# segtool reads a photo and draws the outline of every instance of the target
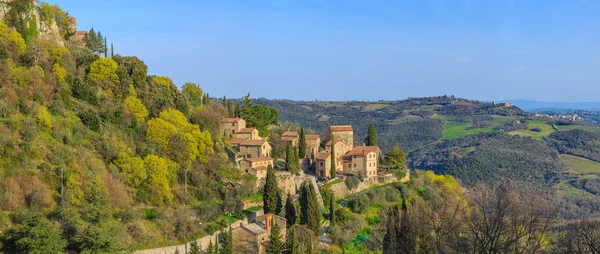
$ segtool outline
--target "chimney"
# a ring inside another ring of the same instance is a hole
[[[266,215],[265,216],[265,227],[266,231],[270,233],[271,231],[272,223],[273,219],[273,215],[270,213]]]

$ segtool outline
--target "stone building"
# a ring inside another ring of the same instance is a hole
[[[282,133],[281,140],[286,143],[289,142],[287,141],[291,142],[294,147],[297,147],[299,139],[299,135],[298,132],[294,132],[289,131]]]
[[[273,167],[273,159],[269,157],[256,157],[252,158],[247,158],[243,159],[240,163],[240,170],[246,173],[256,176],[259,180],[266,177],[266,173],[269,166]]]
[[[257,253],[261,254],[266,253],[266,248],[269,242],[269,235],[274,224],[278,225],[281,231],[281,237],[282,241],[285,241],[286,233],[286,219],[282,217],[269,213],[257,218],[257,222],[241,226],[233,230],[232,231],[232,236],[234,251],[236,253]]]
[[[336,140],[335,143],[335,154],[336,158],[340,157],[345,154],[349,152],[352,148],[352,147],[347,146],[344,142],[340,140]],[[331,140],[327,142],[325,146],[325,150],[330,153],[331,151],[331,146],[332,142]]]
[[[344,125],[342,126],[330,126],[329,129],[331,136],[335,138],[335,140],[339,140],[345,143],[350,148],[354,147],[354,144],[353,129],[351,125]]]
[[[241,154],[246,155],[246,157],[252,158],[263,157],[270,157],[272,148],[270,144],[265,140],[245,140],[239,144],[239,150]]]
[[[381,150],[376,146],[360,146],[354,148],[349,152],[343,156],[343,171],[349,173],[354,174],[361,175],[366,178],[373,179],[376,181],[378,164],[378,160]]]
[[[227,137],[234,137],[237,132],[242,129],[246,129],[246,122],[244,119],[240,118],[225,118],[221,121],[220,128],[220,133]]]
[[[316,175],[320,177],[330,177],[331,175],[331,154],[328,150],[323,152],[319,152],[315,157],[315,165]],[[336,159],[336,172],[340,172],[343,171],[343,159],[341,156]]]
[[[320,146],[321,144],[321,140],[319,135],[317,134],[305,134],[306,145],[307,150],[306,153],[308,157],[316,156],[319,151]]]
[[[259,140],[263,139],[259,136],[259,131],[255,128],[241,128],[243,129],[239,129],[235,135],[234,134],[235,138],[246,140]]]

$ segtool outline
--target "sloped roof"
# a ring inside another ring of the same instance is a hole
[[[282,135],[282,137],[297,137],[299,136],[298,132],[286,131],[288,132],[284,132]]]
[[[346,156],[362,156],[372,152],[379,154],[381,151],[379,147],[375,146],[360,146],[353,148],[351,151],[346,154]]]
[[[326,144],[326,146],[331,146],[332,142],[330,139]],[[336,144],[341,143],[345,144],[340,140],[336,140]]]
[[[233,138],[230,139],[230,143],[233,144],[238,144],[238,145],[245,141],[246,141],[246,139],[238,138],[233,137]]]
[[[244,128],[240,129],[237,133],[251,133],[255,131],[257,131],[257,129],[255,128]]]
[[[330,126],[330,130],[335,132],[340,131],[353,131],[353,129],[351,125],[343,125],[339,126]]]
[[[306,140],[315,140],[320,139],[320,135],[316,134],[306,134],[305,137]]]
[[[241,146],[261,146],[265,143],[267,143],[267,141],[265,140],[246,140],[239,145]]]
[[[244,120],[241,118],[225,118],[220,122],[225,123],[236,123],[240,121],[240,120]]]
[[[330,157],[330,153],[328,152],[320,152],[315,155],[315,159],[320,160],[326,160]]]
[[[263,234],[267,232],[264,228],[260,226],[255,223],[250,223],[252,224],[248,224],[241,227],[243,227],[248,230],[254,234],[259,235]]]
[[[254,168],[252,168],[256,171],[264,171],[268,170],[268,167],[263,166],[259,166]]]

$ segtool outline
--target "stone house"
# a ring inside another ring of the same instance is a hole
[[[381,150],[376,146],[359,146],[354,148],[349,152],[343,156],[343,172],[361,175],[367,178],[376,180],[377,176],[378,160]]]
[[[243,129],[239,129],[235,135],[235,138],[237,138],[245,140],[259,140],[263,139],[259,136],[259,131],[255,128],[241,128]]]
[[[286,219],[282,217],[269,213],[257,218],[257,222],[241,226],[233,230],[232,231],[232,236],[234,251],[236,253],[257,253],[261,254],[266,253],[266,248],[269,242],[269,235],[274,224],[278,225],[281,231],[281,237],[282,241],[285,241],[286,233]]]
[[[240,118],[225,118],[221,121],[220,128],[220,133],[227,137],[234,137],[239,130],[247,128],[246,127],[246,122],[244,119]]]
[[[284,143],[288,143],[286,142],[290,141],[294,147],[297,147],[299,139],[299,135],[298,132],[294,132],[289,131],[282,133],[281,139]]]
[[[335,143],[335,154],[336,158],[338,158],[344,155],[349,152],[352,148],[352,147],[347,146],[344,142],[340,140],[336,140]],[[331,140],[327,142],[325,146],[325,150],[330,153],[331,151],[331,146],[332,142]]]
[[[329,129],[330,132],[332,137],[334,137],[336,141],[338,140],[344,142],[350,149],[354,146],[354,142],[353,129],[351,125],[345,125],[341,126],[330,126]]]
[[[305,134],[305,137],[307,150],[306,152],[307,156],[316,156],[319,151],[320,146],[321,142],[320,136],[317,134]]]
[[[273,159],[269,157],[253,157],[243,159],[240,163],[240,169],[244,172],[255,176],[259,179],[266,178],[267,169],[269,165],[273,168]]]
[[[239,144],[239,150],[241,154],[246,155],[246,157],[252,158],[265,157],[270,157],[272,148],[270,144],[265,140],[245,140]]]
[[[326,152],[319,152],[315,157],[315,174],[320,177],[330,177],[331,173],[331,155],[329,151],[324,151]],[[339,156],[336,160],[336,172],[340,172],[343,171],[343,158]]]

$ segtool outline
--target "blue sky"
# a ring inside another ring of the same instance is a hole
[[[186,82],[195,82],[213,96],[241,97],[249,92],[255,97],[307,100],[363,100],[398,99],[417,96],[450,95],[483,100],[496,100],[521,98],[548,101],[600,101],[599,69],[600,65],[600,1],[502,0],[306,0],[234,1],[154,0],[138,1],[94,0],[78,1],[53,1],[78,19],[78,29],[85,30],[94,27],[114,43],[116,54],[138,56],[147,63],[151,74],[170,76],[179,86]]]

